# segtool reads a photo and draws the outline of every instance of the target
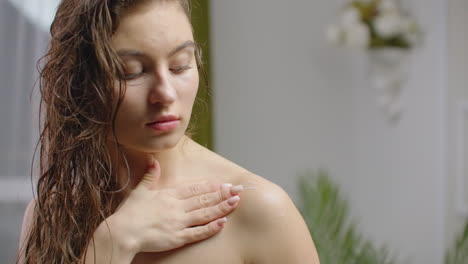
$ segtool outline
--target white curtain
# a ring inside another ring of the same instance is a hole
[[[30,171],[33,152],[38,136],[38,90],[37,86],[33,89],[38,73],[36,66],[38,59],[45,54],[49,36],[48,31],[59,0],[0,0],[0,220],[0,263],[14,263],[23,213],[28,200],[32,197],[32,191],[30,179]]]

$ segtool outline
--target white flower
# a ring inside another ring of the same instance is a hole
[[[394,0],[382,0],[380,4],[378,5],[378,9],[379,13],[394,13],[398,14],[399,12],[398,6]]]
[[[375,29],[377,33],[381,36],[386,38],[393,37],[401,33],[403,33],[403,22],[404,22],[402,18],[399,14],[393,13],[384,13],[384,14],[377,16],[375,20]]]
[[[342,28],[336,25],[330,25],[327,29],[325,33],[326,35],[327,41],[330,43],[338,45],[343,43],[343,32]]]
[[[345,45],[350,47],[357,48],[363,48],[363,49],[368,47],[370,38],[370,33],[369,29],[366,24],[362,23],[363,22],[359,22],[357,23],[349,24],[344,27],[344,41]]]
[[[341,24],[344,26],[355,24],[361,21],[361,17],[360,13],[358,9],[354,7],[351,7],[347,8],[343,11],[341,19]]]
[[[421,37],[421,33],[418,26],[414,20],[405,15],[400,9],[399,0],[376,0],[376,2],[369,2],[372,0],[356,0],[346,6],[342,11],[338,23],[328,26],[324,32],[328,43],[363,49],[370,48],[373,41],[382,41],[375,44],[379,47],[394,46],[399,43],[392,43],[393,38],[397,38],[402,42],[401,45],[413,46]],[[360,8],[354,7],[361,4],[365,8],[372,8],[369,14],[362,14]],[[366,15],[366,22],[362,15]],[[370,39],[374,37],[377,39]]]

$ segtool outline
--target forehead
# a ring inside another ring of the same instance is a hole
[[[112,39],[112,44],[116,50],[123,49],[156,50],[162,52],[167,52],[176,46],[189,40],[193,40],[192,29],[187,17],[182,8],[176,1],[152,1],[127,11],[120,19],[120,23]]]

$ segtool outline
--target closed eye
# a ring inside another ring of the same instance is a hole
[[[172,68],[169,70],[175,74],[180,74],[192,68],[190,65],[185,65],[187,66],[175,67],[177,68]]]
[[[144,73],[142,72],[138,72],[140,73],[126,74],[124,75],[123,79],[126,80],[130,80],[135,79],[139,77]]]
[[[139,77],[145,72],[145,68],[142,62],[138,60],[134,59],[129,59],[125,61],[124,68],[124,74],[123,79],[126,80],[130,80],[135,79]]]

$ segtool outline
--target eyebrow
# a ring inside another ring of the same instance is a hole
[[[192,47],[195,48],[196,46],[196,45],[193,41],[189,40],[190,41],[187,41],[178,46],[169,53],[169,57],[172,56],[182,50],[186,48]]]
[[[187,41],[178,46],[171,51],[169,52],[168,56],[170,57],[174,55],[184,49],[191,47],[195,48],[196,46],[195,42],[194,42],[190,40],[188,41]],[[124,49],[117,51],[117,53],[120,56],[130,56],[141,57],[145,56],[145,53],[137,50],[128,49]]]

